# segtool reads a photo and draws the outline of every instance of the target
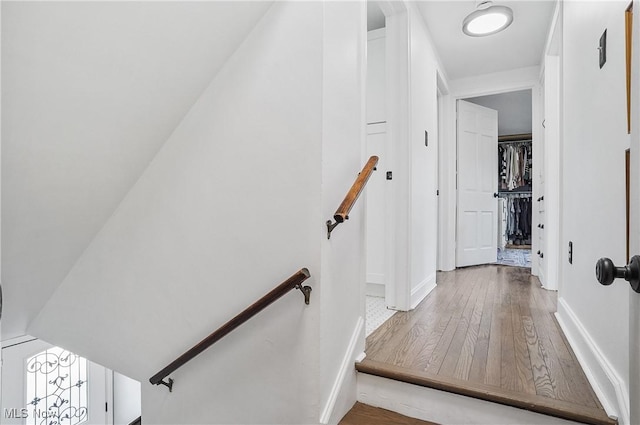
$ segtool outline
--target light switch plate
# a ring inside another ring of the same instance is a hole
[[[602,68],[606,62],[606,51],[607,31],[606,28],[600,38],[598,50],[599,50],[599,64],[600,68]]]

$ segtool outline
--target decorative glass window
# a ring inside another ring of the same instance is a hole
[[[85,359],[59,347],[53,347],[33,356],[27,360],[26,369],[26,388],[27,416],[26,425],[75,425],[86,421],[88,416],[87,401],[88,397],[87,382],[87,363]]]

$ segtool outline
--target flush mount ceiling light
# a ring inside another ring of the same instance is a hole
[[[507,28],[513,22],[513,11],[509,8],[505,6],[494,6],[491,1],[479,1],[476,5],[476,10],[467,16],[463,21],[463,31],[466,35],[474,37],[479,37],[491,35],[499,32]]]

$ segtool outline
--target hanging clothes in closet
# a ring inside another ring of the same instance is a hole
[[[532,169],[532,144],[530,139],[514,141],[499,141],[498,146],[499,182],[499,195],[501,199],[499,203],[500,228],[499,243],[501,247],[512,245],[518,246],[525,245],[531,245],[532,201],[531,191],[533,174]]]
[[[505,227],[500,234],[507,245],[531,245],[532,210],[531,195],[527,194],[521,194],[518,196],[506,196],[503,202],[499,203],[502,209],[501,213],[505,218]]]
[[[500,170],[499,190],[503,191],[522,190],[524,187],[531,191],[532,173],[532,156],[531,141],[527,142],[503,142],[498,144],[498,155]]]

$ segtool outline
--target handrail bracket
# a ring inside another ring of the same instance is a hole
[[[172,390],[173,384],[174,382],[172,378],[168,378],[168,382],[166,382],[163,380],[162,379],[159,383],[158,381],[158,385],[160,384],[165,386],[168,387],[170,393]]]
[[[338,221],[334,222],[330,221],[332,220],[327,220],[326,224],[327,226],[327,239],[330,239],[331,233],[341,222]]]
[[[298,289],[303,293],[304,297],[305,304],[308,305],[310,304],[310,297],[312,289],[310,286],[302,286],[301,284],[297,284],[299,285],[296,285],[296,289]]]

